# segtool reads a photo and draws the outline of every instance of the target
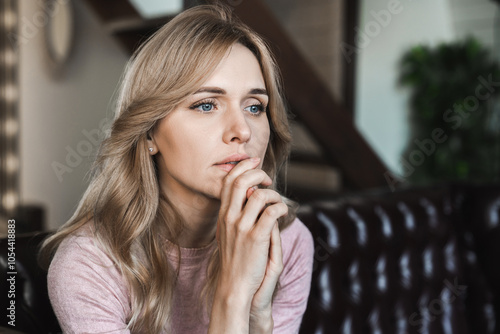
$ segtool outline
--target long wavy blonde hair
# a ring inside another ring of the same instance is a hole
[[[91,221],[95,238],[121,271],[130,288],[132,313],[127,323],[131,330],[158,333],[168,327],[172,306],[172,298],[178,272],[168,263],[165,240],[166,236],[175,244],[184,224],[178,211],[161,191],[155,158],[149,155],[147,139],[157,124],[184,100],[196,91],[211,74],[233,44],[240,43],[250,49],[259,61],[269,96],[268,117],[271,133],[262,169],[273,179],[272,189],[277,190],[276,177],[280,169],[286,166],[290,150],[291,137],[288,118],[283,99],[279,72],[269,49],[262,38],[232,15],[230,9],[218,6],[200,6],[184,11],[160,29],[135,52],[128,65],[122,83],[116,107],[116,114],[110,133],[101,145],[93,170],[91,183],[82,198],[73,216],[53,235],[44,242],[40,255],[40,263],[47,268],[57,248],[64,239]],[[219,267],[218,250],[215,246],[207,271],[207,281],[204,287],[206,305],[210,304],[218,277]],[[289,215],[279,219],[280,230],[286,228],[296,216],[297,204],[283,196],[283,200],[289,207]],[[178,265],[181,261],[180,250],[177,245]]]

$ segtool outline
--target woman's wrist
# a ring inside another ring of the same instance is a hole
[[[261,310],[257,312],[250,312],[249,325],[250,330],[249,333],[252,334],[269,334],[273,332],[274,322],[272,316],[272,312],[271,308],[265,310]]]
[[[249,322],[251,302],[251,298],[245,297],[245,294],[240,294],[233,292],[239,290],[231,290],[218,287],[216,290],[212,307],[208,334],[217,333],[233,333],[238,334],[249,333]]]

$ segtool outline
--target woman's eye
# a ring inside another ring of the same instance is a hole
[[[203,113],[207,113],[211,112],[215,109],[217,108],[216,103],[214,102],[203,102],[199,103],[196,103],[189,108]]]
[[[252,105],[244,109],[246,110],[253,114],[255,114],[257,115],[264,111],[264,109],[263,105]]]
[[[211,103],[204,103],[200,105],[199,104],[198,109],[200,109],[202,111],[206,112],[211,111],[214,107],[215,106]]]

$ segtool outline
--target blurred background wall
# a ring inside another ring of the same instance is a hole
[[[111,101],[128,56],[113,38],[104,32],[94,14],[80,1],[74,1],[76,14],[75,23],[75,42],[72,54],[63,72],[56,75],[51,72],[45,51],[43,30],[35,25],[38,15],[43,16],[42,1],[26,0],[19,0],[20,33],[27,36],[26,42],[20,44],[19,54],[20,60],[19,74],[20,94],[20,203],[39,204],[45,206],[47,228],[54,229],[66,221],[71,215],[88,183],[87,174],[97,145],[92,145],[92,152],[87,152],[89,146],[82,142],[91,142],[82,131],[95,133],[103,119],[111,118]],[[70,168],[62,168],[58,163]],[[59,167],[59,174],[54,170]]]
[[[497,7],[491,0],[439,0],[399,1],[398,13],[384,20],[388,22],[384,28],[380,23],[380,29],[374,28],[373,22],[379,22],[374,14],[388,9],[388,0],[362,0],[361,4],[359,28],[370,30],[372,24],[372,36],[365,33],[362,44],[367,46],[360,49],[357,67],[356,86],[356,104],[355,117],[357,126],[391,170],[399,174],[402,173],[400,158],[408,139],[408,128],[407,109],[408,97],[407,92],[397,87],[397,77],[399,73],[398,63],[404,51],[420,43],[432,46],[468,36],[473,36],[479,39],[485,46],[492,47],[494,42],[493,35]]]
[[[426,43],[435,44],[453,39],[455,35],[452,23],[451,3],[447,0],[423,0],[421,1],[401,1],[401,5],[397,7],[397,13],[384,20],[388,22],[386,27],[381,26],[379,34],[375,28],[372,37],[365,33],[366,45],[359,54],[356,81],[356,106],[355,119],[358,127],[390,169],[400,173],[399,157],[406,144],[408,130],[407,125],[406,113],[407,95],[396,87],[397,78],[399,71],[397,64],[403,52],[418,43]],[[360,21],[360,27],[369,27],[371,23],[378,22],[373,14],[387,9],[387,1],[383,0],[362,1]]]

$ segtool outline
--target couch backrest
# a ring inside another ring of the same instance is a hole
[[[476,237],[464,218],[463,201],[458,201],[455,190],[450,187],[438,187],[429,189],[359,194],[326,201],[319,201],[303,205],[299,212],[299,217],[310,229],[316,242],[315,263],[311,294],[301,330],[302,334],[365,333],[493,333],[495,329],[495,301],[490,283],[485,277],[482,262],[478,260]]]

